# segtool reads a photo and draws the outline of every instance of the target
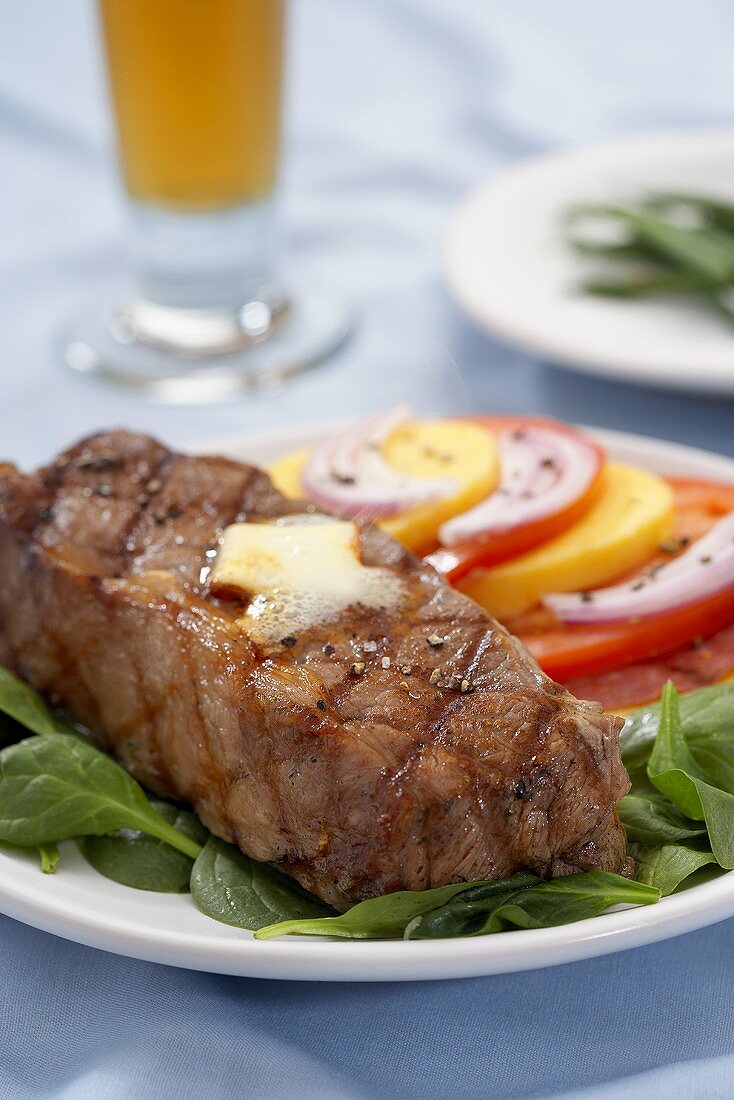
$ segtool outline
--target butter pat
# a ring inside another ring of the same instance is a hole
[[[400,601],[403,587],[399,577],[386,568],[365,566],[360,559],[357,528],[354,523],[315,516],[285,517],[271,523],[236,523],[226,529],[212,568],[210,583],[214,592],[240,593],[250,601],[239,623],[258,641],[273,641],[334,618],[351,606],[359,604],[372,608],[388,608]]]

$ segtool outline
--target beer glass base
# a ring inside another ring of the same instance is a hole
[[[250,391],[272,387],[332,356],[344,345],[353,330],[351,315],[344,304],[296,289],[294,296],[270,306],[264,301],[250,302],[237,311],[181,310],[160,307],[134,298],[121,304],[92,304],[80,317],[65,339],[64,358],[70,369],[165,402],[178,403],[213,402]]]

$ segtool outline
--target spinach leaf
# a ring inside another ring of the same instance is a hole
[[[206,915],[222,923],[255,931],[263,926],[286,920],[315,919],[326,917],[334,912],[329,906],[305,890],[293,879],[279,871],[272,865],[251,860],[237,848],[211,835],[194,865],[190,883],[192,898],[198,909]]]
[[[256,932],[256,938],[269,938],[290,933],[337,936],[347,938],[392,938],[401,937],[407,925],[416,917],[443,904],[457,893],[467,890],[470,885],[492,885],[488,883],[469,884],[464,882],[422,891],[401,891],[360,902],[343,914],[311,919],[287,919],[278,923],[272,923]]]
[[[151,806],[139,784],[107,755],[74,735],[58,734],[52,737],[32,737],[0,751],[0,839],[24,846],[39,846],[76,836],[99,835],[122,828],[139,829],[161,839],[193,859],[200,853],[200,845],[170,824]]]
[[[524,891],[543,882],[538,876],[520,873],[503,880],[498,880],[478,885],[472,885],[443,904],[424,914],[419,914],[408,923],[403,932],[404,938],[444,938],[476,934],[484,924],[488,912],[498,907]]]
[[[0,667],[0,712],[32,732],[40,735],[55,733],[57,728],[54,716],[36,691],[4,667]]]
[[[619,737],[619,744],[623,763],[635,782],[635,776],[639,771],[646,779],[646,766],[659,727],[660,717],[660,703],[656,702],[634,710],[627,717]],[[687,732],[688,728],[685,724],[685,717],[681,707],[681,717]]]
[[[695,759],[715,783],[728,790],[734,790],[734,683],[710,686],[685,693],[679,699],[680,717],[687,742]],[[625,766],[632,773],[646,766],[660,723],[661,701],[638,709],[630,714],[620,736],[620,745]]]
[[[647,774],[654,786],[659,786],[654,780],[671,770],[682,770],[690,776],[701,780],[705,779],[704,773],[691,753],[681,721],[678,692],[670,680],[664,687],[660,703],[660,718],[658,732],[647,764]]]
[[[646,904],[658,901],[659,893],[656,889],[607,872],[588,872],[545,882],[532,875],[519,874],[504,880],[471,884],[457,884],[419,892],[402,891],[360,903],[343,915],[319,920],[289,920],[258,930],[256,939],[293,933],[360,938],[439,938],[490,933],[515,928],[542,928],[594,916],[617,904]]]
[[[706,826],[701,822],[695,822],[679,813],[670,802],[653,788],[649,791],[637,788],[633,792],[621,799],[617,806],[617,812],[625,827],[630,841],[649,847],[658,845],[669,844],[706,834]]]
[[[726,869],[734,869],[734,795],[711,784],[690,751],[680,717],[677,690],[669,681],[665,686],[661,700],[660,725],[648,763],[647,770],[650,781],[663,794],[686,816],[696,821],[705,821],[712,849],[718,863]]]
[[[80,843],[81,852],[94,869],[106,877],[129,887],[157,892],[178,893],[188,891],[194,859],[165,842],[139,830],[123,829],[112,835],[86,837]],[[207,841],[207,831],[194,814],[165,802],[152,800],[150,805],[166,822],[201,846]]]
[[[684,727],[685,734],[697,763],[711,782],[727,791],[734,791],[734,684],[720,685],[718,693],[713,691],[699,702],[704,703],[695,713],[695,722],[690,716]],[[684,695],[680,700],[683,714],[689,713],[692,700]]]
[[[645,852],[638,863],[637,872],[638,881],[657,888],[663,896],[668,896],[687,878],[705,865],[717,863],[713,853],[705,847],[698,848],[673,844],[667,844]]]
[[[655,888],[609,872],[593,871],[536,883],[524,889],[502,893],[498,888],[496,895],[486,897],[482,919],[477,922],[479,913],[475,913],[473,928],[468,928],[461,923],[454,925],[451,920],[452,902],[419,918],[407,928],[407,937],[413,939],[443,938],[456,935],[481,935],[517,929],[547,928],[594,917],[619,904],[649,904],[658,901],[661,893]],[[463,896],[458,896],[458,905],[463,904]],[[506,880],[505,886],[513,881]]]
[[[58,866],[59,860],[59,852],[56,844],[52,843],[40,846],[38,851],[41,864],[41,870],[46,874],[50,874],[55,872]]]

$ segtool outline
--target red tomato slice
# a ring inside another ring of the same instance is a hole
[[[669,653],[599,674],[573,678],[564,682],[569,691],[578,698],[595,700],[611,711],[639,706],[659,698],[666,682],[671,679],[679,691],[684,692],[719,682],[734,672],[734,626],[729,626],[707,637],[703,644],[689,645]]]
[[[676,536],[694,539],[700,537],[708,531],[714,523],[724,515],[734,510],[734,485],[698,479],[666,478],[674,489],[676,517]]]
[[[426,559],[453,583],[479,565],[487,567],[524,553],[560,534],[579,520],[589,509],[598,493],[599,479],[605,456],[602,448],[584,435],[584,441],[590,444],[597,456],[598,464],[596,475],[588,490],[568,506],[551,515],[498,535],[474,539],[450,548],[438,548]],[[581,434],[571,427],[548,418],[534,417],[470,417],[473,422],[481,424],[494,431],[531,426],[548,428],[576,438]]]
[[[551,677],[562,681],[611,671],[657,655],[670,653],[700,638],[704,638],[730,625],[734,620],[734,591],[729,589],[697,603],[636,622],[585,625],[581,626],[561,625],[546,609],[535,610],[506,624],[511,631],[517,634]],[[675,491],[676,517],[676,536],[682,550],[689,540],[701,537],[723,515],[734,510],[734,486],[708,481],[688,479],[669,479]],[[672,560],[670,552],[655,560]]]
[[[635,622],[577,626],[559,626],[537,634],[520,635],[523,642],[551,678],[561,680],[612,670],[652,656],[673,651],[697,638],[703,638],[731,624],[734,619],[734,590],[727,590],[700,602],[657,616]]]

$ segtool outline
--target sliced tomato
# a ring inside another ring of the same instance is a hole
[[[680,538],[694,539],[700,537],[708,531],[714,523],[724,515],[734,510],[734,485],[698,479],[666,478],[674,489],[676,516],[676,536]]]
[[[450,548],[438,548],[428,558],[431,564],[454,583],[477,566],[489,567],[524,553],[557,536],[582,518],[592,505],[599,490],[599,479],[605,456],[602,447],[584,435],[584,441],[590,444],[598,459],[597,475],[586,492],[565,508],[551,515],[498,535],[474,539]],[[475,422],[483,425],[494,432],[507,429],[518,429],[529,426],[548,428],[576,438],[581,435],[576,429],[548,418],[534,417],[485,416],[470,418]]]
[[[519,634],[520,638],[550,677],[561,681],[615,669],[649,657],[670,652],[697,638],[704,638],[734,622],[734,590],[727,590],[698,603],[635,622],[576,626],[556,626],[539,633]]]
[[[578,698],[594,700],[601,703],[607,710],[615,711],[643,705],[660,697],[664,684],[671,679],[680,693],[720,682],[734,674],[734,626],[729,626],[709,636],[703,643],[687,645],[670,653],[600,674],[579,677],[564,681],[568,690]]]
[[[734,591],[728,590],[686,607],[678,608],[645,620],[577,626],[561,625],[546,609],[536,609],[507,623],[508,628],[520,637],[550,677],[566,682],[575,678],[603,674],[659,655],[673,652],[697,639],[705,638],[734,623]],[[654,561],[669,561],[693,539],[702,537],[720,517],[734,510],[734,485],[693,479],[669,479],[675,491],[676,517],[675,537]]]

